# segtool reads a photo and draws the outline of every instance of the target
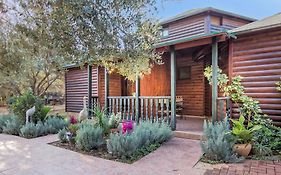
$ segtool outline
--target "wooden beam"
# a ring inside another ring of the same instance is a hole
[[[171,53],[170,51],[171,66],[170,70],[171,78],[171,126],[172,130],[176,130],[176,58],[175,51],[174,47],[171,47],[170,49]]]
[[[135,84],[136,88],[135,86],[136,90],[135,95],[136,104],[135,105],[135,119],[138,124],[139,120],[139,110],[140,104],[139,104],[140,88],[140,79],[138,75],[137,75]]]
[[[218,88],[218,78],[217,80],[218,74],[218,44],[217,39],[218,38],[214,37],[212,39],[212,122],[216,121],[217,119],[217,106]]]
[[[107,114],[108,111],[108,103],[109,89],[109,75],[107,70],[105,67],[104,71],[105,69],[104,75],[105,73],[105,104],[104,107]]]
[[[88,63],[88,118],[91,118],[92,116],[92,106],[93,108],[92,99],[92,65],[89,65]]]

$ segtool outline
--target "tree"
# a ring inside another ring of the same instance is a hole
[[[22,1],[22,6],[27,12],[32,11],[31,19],[28,22],[38,18],[44,22],[44,30],[47,28],[52,35],[52,45],[58,49],[57,54],[63,57],[66,57],[76,63],[81,64],[88,63],[101,65],[111,70],[114,70],[131,80],[135,79],[136,74],[141,75],[149,73],[154,63],[161,62],[161,58],[159,54],[154,51],[154,44],[158,41],[160,28],[156,20],[153,18],[156,11],[155,6],[156,0],[136,0],[132,1],[128,0],[70,0],[66,1],[62,0],[34,0],[32,1]]]
[[[28,89],[31,89],[34,95],[41,96],[49,89],[61,85],[61,80],[63,76],[62,66],[66,63],[65,58],[58,55],[56,49],[52,43],[52,39],[51,34],[45,23],[48,19],[45,14],[36,13],[32,16],[28,14],[32,11],[25,11],[24,7],[18,8],[14,8],[5,3],[2,13],[2,17],[6,19],[1,21],[5,24],[1,26],[0,46],[0,89],[7,89],[17,95]],[[31,17],[34,20],[31,22]]]

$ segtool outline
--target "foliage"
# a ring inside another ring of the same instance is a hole
[[[42,111],[41,109],[41,114],[39,114],[43,117],[42,118],[44,117],[45,120],[45,118],[49,112],[50,112],[52,108],[48,106],[43,106]],[[41,119],[41,121],[42,121],[42,120]]]
[[[139,145],[139,138],[134,134],[129,134],[127,133],[125,134],[111,133],[109,138],[107,141],[107,146],[108,152],[114,156],[119,157],[124,159],[127,157],[131,156],[137,149]]]
[[[74,124],[78,123],[78,121],[76,117],[74,116],[70,116],[70,120],[69,118],[70,124]]]
[[[135,151],[140,150],[144,150],[151,145],[155,144],[157,145],[169,140],[172,136],[172,132],[170,127],[167,124],[163,123],[152,123],[148,121],[140,123],[138,126],[137,125],[134,129],[132,133],[118,134],[119,133],[111,134],[110,133],[110,137],[107,143],[108,152],[114,156],[121,158],[132,158],[135,153]]]
[[[46,116],[45,114],[46,110],[42,112],[43,106],[43,104],[41,100],[35,96],[33,95],[31,91],[27,91],[22,95],[16,98],[16,100],[12,105],[12,110],[19,118],[21,123],[25,123],[26,117],[26,111],[34,106],[35,106],[35,111],[36,111],[32,117],[32,121],[35,123],[37,123],[39,121],[43,121]]]
[[[30,139],[30,138],[34,138],[38,136],[37,133],[37,128],[35,124],[33,123],[27,123],[27,124],[23,126],[20,130],[20,136]]]
[[[118,113],[115,115],[116,114],[111,114],[109,118],[109,121],[108,121],[110,128],[118,128],[119,125],[122,119],[121,113],[120,112]]]
[[[227,122],[226,121],[216,122],[215,123],[204,121],[203,132],[204,138],[206,138],[206,140],[202,140],[201,143],[201,148],[203,153],[204,159],[207,159],[207,161],[231,162],[236,162],[241,160],[236,155],[233,150],[233,146],[234,144],[232,136],[229,132],[229,127]]]
[[[68,127],[68,131],[74,136],[75,136],[78,129],[79,129],[79,125],[77,124],[70,124]]]
[[[256,156],[272,156],[273,152],[272,152],[271,148],[259,143],[255,143],[253,146],[253,154]]]
[[[93,111],[94,112],[94,116],[95,116],[98,122],[97,124],[102,128],[105,134],[108,134],[110,130],[109,121],[107,117],[106,118],[105,110],[98,106],[96,106]]]
[[[243,143],[241,144],[248,143],[252,142],[253,138],[253,134],[256,130],[257,131],[263,127],[259,125],[253,125],[253,123],[249,120],[247,121],[247,125],[245,128],[245,118],[241,115],[239,119],[240,120],[235,120],[231,119],[231,120],[233,124],[232,133],[236,138],[238,143]]]
[[[43,136],[48,134],[48,126],[44,125],[43,122],[39,121],[36,125],[36,130],[37,134],[36,132],[37,137]]]
[[[281,91],[281,79],[280,77],[280,81],[276,82],[276,89],[277,91]]]
[[[9,114],[7,115],[0,115],[0,133],[4,132],[3,131],[4,126],[5,127],[7,121],[11,119],[12,116],[13,118],[13,115]]]
[[[227,84],[229,81],[227,75],[222,73],[222,70],[219,68],[217,68],[218,81],[218,85],[221,89],[222,88],[227,85]],[[209,66],[205,68],[204,71],[204,75],[207,79],[208,80],[210,85],[212,85],[212,66]]]
[[[66,143],[68,141],[67,138],[67,131],[64,127],[63,129],[59,131],[58,135],[59,139],[62,143]]]
[[[22,125],[19,118],[17,116],[13,116],[12,118],[11,116],[11,119],[6,121],[5,124],[5,126],[3,128],[3,133],[9,134],[12,135],[19,135],[20,131],[20,129]]]
[[[53,134],[59,133],[58,132],[58,131],[66,127],[67,127],[68,123],[63,119],[57,117],[51,116],[50,116],[46,119],[45,124],[48,128],[48,133]]]
[[[89,151],[93,149],[97,149],[99,147],[104,143],[103,134],[103,129],[100,127],[87,126],[80,128],[77,132],[75,140],[76,140],[76,147],[82,150]]]
[[[126,162],[129,163],[133,162],[140,159],[141,158],[145,156],[159,148],[162,145],[158,143],[154,143],[156,144],[151,144],[145,147],[140,148],[135,151],[129,158],[130,159],[126,159]]]

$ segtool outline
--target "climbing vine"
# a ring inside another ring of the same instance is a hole
[[[276,82],[276,87],[277,85],[276,89],[277,91],[281,91],[281,79],[280,77],[280,81]]]

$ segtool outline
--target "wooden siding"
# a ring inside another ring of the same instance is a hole
[[[264,31],[262,33],[250,34],[251,35],[238,36],[238,39],[233,41],[233,55],[232,59],[233,61],[232,68],[233,76],[238,75],[244,76],[243,83],[245,88],[245,92],[250,96],[259,101],[263,112],[273,119],[276,124],[281,125],[281,92],[276,91],[276,87],[275,83],[280,80],[281,72],[281,32],[280,27],[278,30]]]
[[[66,104],[66,112],[78,112],[82,110],[83,106],[83,98],[84,96],[88,96],[88,72],[86,67],[82,68],[72,68],[67,70],[65,74],[65,84]],[[98,68],[93,66],[92,73],[92,92],[93,96],[97,96],[98,94]]]
[[[213,32],[217,32],[225,30],[230,30],[239,27],[248,23],[250,22],[245,20],[234,18],[233,18],[226,16],[213,16],[212,14],[211,18],[210,31]]]
[[[167,37],[163,37],[161,40],[161,42],[167,41],[184,38],[184,37],[188,37],[201,34],[204,34],[205,30],[205,16],[201,15],[200,16],[196,16],[180,20],[170,24],[167,26],[163,26],[164,29],[169,31],[169,35]]]
[[[170,60],[168,57],[164,57],[163,59],[164,63],[163,65],[155,65],[152,69],[151,74],[147,75],[144,76],[140,81],[140,95],[143,96],[170,96]]]
[[[121,86],[122,88],[121,81],[121,77],[120,75],[116,73],[113,73],[109,75],[109,96],[121,96]],[[99,67],[99,79],[98,77],[99,83],[99,101],[101,106],[104,106],[105,98],[105,75],[104,68]]]
[[[176,95],[178,96],[182,96],[184,100],[183,108],[184,106],[184,108],[182,113],[187,115],[202,116],[203,116],[205,112],[204,111],[205,106],[204,103],[204,88],[205,90],[204,81],[204,77],[203,73],[204,69],[204,64],[203,60],[202,60],[198,62],[193,61],[192,58],[191,54],[189,55],[185,55],[181,57],[177,58],[177,68],[181,67],[190,66],[191,66],[191,77],[190,79],[182,80],[177,79]]]

